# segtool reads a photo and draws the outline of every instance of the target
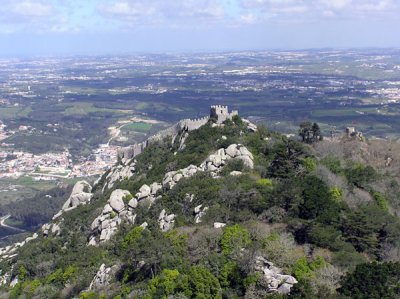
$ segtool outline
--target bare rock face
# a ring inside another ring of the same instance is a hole
[[[125,208],[124,200],[123,200],[125,196],[127,196],[131,195],[129,191],[125,190],[117,189],[112,192],[108,202],[111,208],[115,211],[119,213],[120,212]]]
[[[256,263],[255,270],[261,273],[268,286],[268,291],[272,293],[276,292],[280,294],[289,294],[291,289],[295,283],[299,282],[292,276],[283,274],[281,269],[275,266],[264,258],[260,256],[256,258],[255,265]]]
[[[92,189],[91,185],[86,181],[82,180],[83,181],[78,181],[74,186],[70,196],[64,204],[60,212],[56,214],[53,218],[54,219],[60,216],[64,211],[68,211],[73,209],[80,205],[84,205],[91,201],[92,195],[91,191]]]
[[[253,169],[254,167],[253,156],[247,148],[242,145],[238,144],[232,144],[225,149],[220,149],[215,153],[211,155],[200,165],[200,169],[204,171],[208,171],[215,174],[218,173],[228,160],[233,159],[238,159],[243,161],[244,166]]]
[[[173,214],[167,215],[165,209],[163,209],[160,214],[158,220],[160,229],[164,232],[166,232],[173,228],[173,227],[175,220],[175,215]]]
[[[232,158],[236,157],[238,155],[237,146],[236,144],[231,144],[225,151],[227,155],[228,155]]]
[[[106,182],[103,188],[103,192],[106,190],[111,189],[114,185],[118,181],[131,178],[134,175],[135,171],[135,163],[133,163],[129,165],[119,165],[112,168],[110,172],[107,176],[106,178]]]
[[[247,119],[243,119],[242,117],[242,120],[247,126],[248,131],[251,132],[256,132],[258,130],[256,125],[248,120]]]
[[[203,209],[203,205],[199,205],[194,208],[195,219],[195,223],[197,224],[202,222],[202,218],[205,214],[206,212],[209,208],[208,207],[204,207]]]
[[[89,287],[89,290],[95,290],[104,287],[110,283],[111,277],[112,268],[110,267],[106,267],[105,264],[102,264],[93,279]]]
[[[148,185],[144,184],[139,190],[139,191],[136,195],[136,196],[139,200],[149,196],[150,195],[152,190]]]
[[[42,227],[43,236],[47,237],[50,235],[56,236],[60,236],[61,232],[61,226],[60,228],[61,223],[46,223]],[[61,222],[62,222],[63,219],[61,219]]]
[[[109,199],[107,203],[104,207],[101,214],[96,218],[94,220],[91,225],[92,234],[89,238],[88,245],[95,246],[99,243],[104,242],[110,240],[113,235],[117,232],[118,228],[123,221],[127,221],[131,224],[134,224],[136,217],[134,213],[136,206],[133,201],[137,199],[132,198],[126,206],[124,199],[128,196],[131,196],[131,194],[128,190],[116,189],[111,194]]]

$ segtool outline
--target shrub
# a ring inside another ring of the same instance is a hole
[[[190,268],[189,277],[189,281],[192,293],[194,298],[215,299],[222,299],[221,291],[221,287],[217,278],[206,268],[202,266],[194,266]]]
[[[217,278],[206,268],[201,266],[194,266],[190,268],[188,275],[182,274],[177,270],[172,270],[166,269],[162,271],[162,273],[151,280],[148,286],[148,295],[144,298],[170,298],[171,295],[175,298],[181,296],[185,296],[188,298],[221,299],[221,288]]]
[[[326,262],[322,257],[318,257],[314,260],[310,262],[307,261],[306,257],[302,257],[293,265],[293,269],[292,271],[296,278],[300,280],[310,279],[315,277],[315,270],[320,269],[326,266]]]
[[[221,272],[218,278],[220,283],[222,287],[227,287],[235,285],[240,285],[241,283],[241,278],[239,268],[236,262],[232,261],[228,261],[223,267]]]
[[[166,269],[161,272],[162,273],[151,280],[148,286],[148,298],[166,298],[170,296],[168,295],[173,295],[182,294],[188,297],[192,295],[189,285],[189,281],[187,275],[181,275],[178,270],[172,270]]]
[[[303,159],[302,162],[303,166],[307,169],[308,172],[316,171],[315,170],[317,166],[317,163],[315,159],[310,157],[307,157]]]
[[[357,252],[356,252],[353,247],[353,252],[346,250],[340,251],[334,254],[332,259],[332,263],[336,266],[343,269],[353,269],[359,264],[366,263],[367,261],[366,257],[363,255]]]
[[[332,250],[339,250],[343,242],[341,238],[341,232],[336,228],[334,226],[318,224],[313,225],[307,230],[308,240],[311,243],[317,245],[321,247],[328,248]]]
[[[245,247],[250,244],[250,238],[248,230],[244,228],[238,224],[235,225],[226,227],[224,230],[223,235],[221,240],[221,244],[222,252],[226,254],[229,254],[236,250],[240,250],[241,248]]]
[[[374,168],[370,166],[366,166],[362,164],[355,164],[350,167],[346,168],[344,173],[349,183],[356,186],[360,188],[366,188],[368,183],[369,183],[375,179],[376,179],[377,175],[377,174]]]
[[[343,194],[343,190],[339,187],[335,187],[337,186],[333,187],[329,190],[329,193],[331,197],[331,199],[335,201],[336,202],[341,202],[342,200]]]
[[[123,201],[126,203],[127,203],[134,197],[130,194],[127,194],[127,195],[123,197]]]
[[[375,191],[374,193],[373,191],[373,196],[377,204],[382,210],[387,211],[389,210],[388,206],[388,202],[386,198],[379,192]]]
[[[273,185],[272,181],[271,180],[266,178],[264,178],[257,180],[257,183],[255,183],[259,186],[266,187],[272,187]]]
[[[121,249],[123,250],[127,250],[128,248],[129,247],[136,243],[136,242],[141,236],[141,234],[143,230],[143,228],[139,226],[138,226],[136,227],[135,227],[127,233],[122,242],[121,243]]]
[[[85,292],[81,293],[81,296],[80,294],[79,299],[96,299],[97,297],[96,293],[92,291],[88,291],[90,292]]]
[[[330,171],[336,174],[340,174],[344,171],[343,170],[341,166],[341,161],[338,159],[334,157],[330,156],[327,156],[321,160],[321,164],[322,164],[327,167]]]

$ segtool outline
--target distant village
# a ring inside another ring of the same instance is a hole
[[[95,149],[89,157],[83,158],[77,163],[73,163],[72,158],[68,150],[60,153],[48,153],[37,155],[22,151],[6,150],[13,145],[4,142],[0,144],[4,150],[0,150],[0,178],[17,178],[23,175],[29,174],[37,180],[51,180],[59,178],[80,177],[99,175],[116,163],[117,159],[117,152],[120,147],[106,144],[102,145]],[[14,131],[7,131],[6,126],[0,120],[0,142],[15,133]],[[33,129],[27,126],[20,126],[18,131],[25,131]]]

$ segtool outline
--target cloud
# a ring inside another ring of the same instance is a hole
[[[27,0],[21,1],[3,0],[0,7],[0,32],[12,33],[18,31],[28,28],[32,29],[46,28],[55,21],[55,7],[48,1],[37,1]]]
[[[302,23],[319,22],[325,20],[356,20],[360,19],[377,20],[396,20],[400,12],[400,0],[186,0],[182,1],[174,0],[1,0],[0,11],[0,32],[14,32],[18,31],[33,32],[69,32],[86,31],[90,32],[113,31],[128,31],[134,28],[177,28],[213,28],[217,29],[264,24],[270,22],[291,23],[295,22]]]
[[[188,0],[184,1],[168,0],[120,0],[110,3],[102,3],[97,6],[98,12],[104,17],[113,19],[122,22],[126,22],[132,25],[145,25],[162,24],[166,26],[184,23],[194,23],[200,21],[209,21],[222,20],[225,14],[224,8],[218,1],[204,0]]]
[[[0,11],[0,19],[6,20],[15,23],[43,18],[48,17],[52,15],[54,11],[54,7],[48,3],[41,1],[17,1],[5,0],[1,2]]]
[[[349,19],[363,17],[381,18],[390,14],[394,17],[399,14],[400,8],[396,0],[241,0],[240,4],[243,10],[243,15],[252,14],[256,14],[259,20],[267,20],[273,18],[279,19],[302,20],[320,20],[326,18],[333,18],[337,17]]]

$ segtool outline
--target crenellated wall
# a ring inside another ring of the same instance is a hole
[[[118,158],[124,163],[129,160],[133,158],[142,153],[149,143],[159,141],[165,138],[170,136],[174,138],[176,136],[182,131],[192,131],[197,129],[204,125],[209,121],[210,117],[216,117],[217,123],[221,124],[227,119],[231,119],[233,116],[238,115],[238,110],[233,110],[230,114],[227,106],[217,105],[213,105],[210,109],[210,116],[206,116],[202,118],[194,119],[184,119],[170,127],[160,131],[156,134],[150,137],[145,141],[141,143],[137,144],[121,149],[118,153]]]
[[[238,115],[238,111],[237,110],[233,110],[230,114],[229,111],[228,106],[217,105],[213,105],[210,109],[210,116],[216,118],[218,124],[220,124],[224,122],[224,121],[228,119],[232,119],[233,116]]]

